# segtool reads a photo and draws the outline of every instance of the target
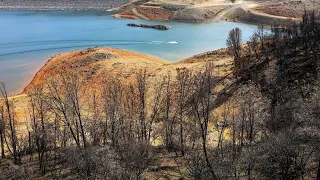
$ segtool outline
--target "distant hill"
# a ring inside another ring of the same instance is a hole
[[[105,10],[113,8],[118,7],[128,2],[128,0],[27,0],[29,1],[23,0],[1,0],[0,3],[0,9],[15,10]]]

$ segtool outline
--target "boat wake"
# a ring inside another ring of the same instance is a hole
[[[180,42],[176,41],[153,41],[150,43],[155,44],[177,44]]]
[[[0,57],[23,54],[25,53],[29,53],[54,50],[71,49],[84,48],[100,46],[105,47],[117,47],[132,46],[152,44],[158,45],[161,44],[178,44],[178,41],[150,41],[128,40],[90,40],[56,40],[36,41],[16,42],[0,43]]]

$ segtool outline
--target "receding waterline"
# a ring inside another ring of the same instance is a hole
[[[0,28],[0,80],[4,81],[7,85],[10,93],[17,93],[28,83],[38,69],[52,56],[59,53],[87,48],[96,46],[120,48],[150,55],[169,61],[178,61],[196,54],[225,47],[225,40],[228,36],[228,32],[235,27],[239,27],[243,33],[243,42],[247,41],[252,34],[257,28],[257,26],[248,24],[227,22],[214,24],[192,24],[168,22],[161,22],[172,27],[169,31],[160,31],[151,29],[133,28],[126,26],[129,23],[140,23],[157,24],[160,22],[147,22],[143,20],[138,20],[116,19],[112,17],[107,13],[63,11],[59,12],[37,11],[0,11],[0,24],[5,25],[6,28]]]

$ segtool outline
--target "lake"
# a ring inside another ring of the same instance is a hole
[[[19,93],[31,80],[35,74],[45,63],[50,57],[56,54],[69,51],[76,50],[97,46],[114,47],[138,52],[151,55],[171,62],[178,61],[196,54],[211,50],[215,50],[226,46],[226,39],[230,30],[238,26],[243,31],[243,42],[246,42],[258,26],[241,23],[228,22],[205,24],[193,24],[170,22],[161,22],[138,20],[116,19],[106,12],[56,11],[0,11],[0,81],[5,81],[9,94]],[[172,29],[164,31],[131,27],[125,26],[129,23],[162,24],[170,25]]]

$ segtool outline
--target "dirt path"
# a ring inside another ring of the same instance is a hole
[[[265,13],[252,9],[249,9],[249,10],[252,14],[261,16],[273,18],[277,19],[286,20],[288,19],[299,20],[299,18],[286,17],[282,16],[278,16]]]
[[[218,14],[212,21],[213,22],[219,22],[225,15],[234,10],[238,8],[244,8],[249,6],[253,4],[253,2],[242,2],[240,3],[239,3],[235,5],[232,6],[232,7],[225,10]]]
[[[300,18],[295,18],[280,16],[273,15],[261,12],[254,9],[256,7],[261,3],[252,2],[248,1],[243,1],[223,11],[216,16],[212,21],[213,22],[218,22],[222,20],[228,13],[233,11],[239,8],[241,8],[246,11],[251,13],[254,15],[271,18],[282,20],[292,19],[298,21],[299,19]]]
[[[219,6],[232,6],[239,5],[245,3],[244,1],[237,1],[234,3],[222,1],[220,1],[222,0],[218,1],[217,0],[212,2],[207,2],[199,4],[196,4],[192,7],[196,7],[199,8],[203,7],[206,8],[204,7]]]

